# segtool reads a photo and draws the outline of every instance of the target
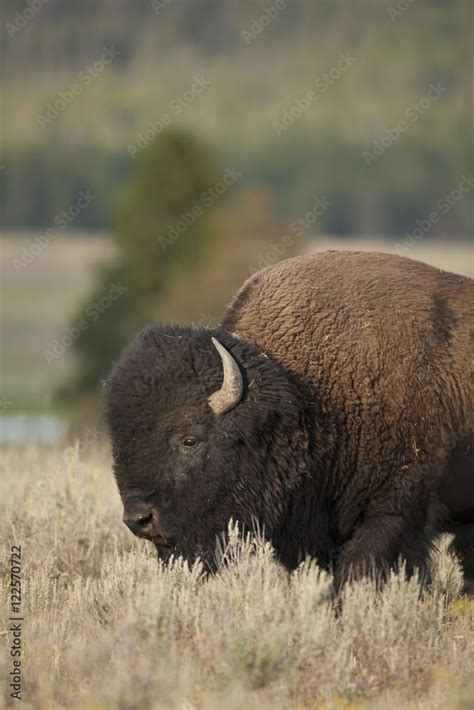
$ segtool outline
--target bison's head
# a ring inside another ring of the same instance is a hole
[[[297,390],[284,370],[254,346],[224,331],[154,326],[142,332],[117,364],[106,385],[106,416],[113,445],[114,471],[124,506],[124,521],[135,534],[152,540],[160,553],[172,548],[190,559],[197,554],[206,556],[214,547],[216,536],[226,529],[230,517],[249,527],[256,520],[270,532],[280,524],[292,490],[305,471],[305,435],[301,403]]]

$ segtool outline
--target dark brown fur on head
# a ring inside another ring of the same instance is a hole
[[[113,445],[114,472],[125,507],[135,500],[149,503],[157,509],[162,527],[178,552],[189,558],[213,552],[217,535],[226,530],[230,517],[250,528],[256,518],[271,533],[281,522],[289,495],[306,468],[301,462],[308,455],[302,443],[303,412],[301,398],[281,367],[266,357],[254,346],[218,330],[152,326],[141,333],[116,366],[106,385],[106,417]],[[222,385],[222,363],[211,341],[211,336],[218,338],[238,363],[244,378],[244,394],[237,407],[222,415],[215,415],[208,403],[208,397]],[[182,444],[190,436],[198,441],[192,448]]]

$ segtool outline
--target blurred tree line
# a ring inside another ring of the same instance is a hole
[[[237,153],[235,147],[222,150],[220,163],[234,166],[243,174],[241,185],[264,184],[273,193],[280,217],[304,216],[318,197],[325,196],[333,207],[320,216],[319,227],[322,233],[341,235],[359,234],[398,235],[413,229],[416,221],[429,213],[439,198],[456,188],[463,175],[474,174],[472,155],[472,128],[467,126],[434,144],[429,136],[423,138],[406,135],[370,166],[366,165],[362,156],[367,145],[346,139],[330,128],[316,133],[295,130],[294,134],[263,142],[261,146]],[[74,219],[74,228],[103,229],[109,226],[114,202],[121,189],[132,178],[134,166],[124,151],[90,145],[71,149],[52,144],[7,151],[2,158],[5,169],[0,184],[0,210],[2,227],[46,229],[51,226],[59,213],[74,204],[81,190],[89,190],[94,196],[93,202]],[[454,204],[449,214],[436,225],[431,234],[468,236],[473,234],[472,208],[469,199]]]
[[[185,109],[185,124],[214,147],[220,165],[232,165],[242,173],[241,186],[264,185],[275,196],[275,206],[283,217],[303,216],[318,197],[325,196],[332,206],[320,216],[319,229],[328,234],[363,233],[397,235],[412,229],[442,195],[455,188],[463,175],[473,171],[472,96],[471,70],[473,3],[464,1],[416,0],[394,16],[395,0],[287,0],[275,18],[248,42],[244,38],[272,3],[262,0],[172,0],[123,0],[105,1],[48,0],[21,31],[12,30],[23,7],[15,0],[3,0],[1,17],[5,24],[3,113],[6,128],[0,158],[0,224],[5,227],[48,228],[60,211],[68,208],[82,189],[90,189],[96,199],[74,219],[74,227],[92,229],[108,227],[115,197],[133,176],[134,166],[126,148],[146,125],[169,106],[169,100],[187,88],[194,68],[212,78],[210,90]],[[315,78],[332,66],[341,52],[351,53],[357,62],[285,131],[278,136],[272,126],[311,85]],[[42,128],[37,121],[60,91],[66,91],[106,45],[115,47],[116,58],[72,104]],[[472,235],[472,215],[468,199],[460,201],[434,226],[430,234]],[[439,82],[445,89],[444,95],[410,124],[399,140],[387,138],[407,109],[421,102],[430,85]],[[388,139],[390,145],[369,166],[363,155]]]

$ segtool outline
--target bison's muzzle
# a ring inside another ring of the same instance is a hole
[[[145,503],[136,503],[125,508],[123,518],[124,522],[131,531],[137,536],[152,540],[156,545],[167,546],[171,546],[172,542],[165,533],[160,523],[159,515],[157,510],[149,504]]]

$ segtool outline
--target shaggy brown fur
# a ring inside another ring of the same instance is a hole
[[[467,528],[458,530],[457,525],[474,523],[474,475],[472,366],[474,327],[474,294],[473,281],[402,257],[373,253],[329,251],[321,254],[288,260],[264,270],[249,279],[230,306],[222,322],[222,327],[253,343],[286,368],[308,400],[314,402],[317,426],[326,443],[325,459],[317,464],[314,476],[322,478],[331,525],[338,549],[336,569],[339,578],[364,567],[372,560],[377,564],[393,561],[399,553],[412,565],[424,567],[428,544],[443,518],[446,527],[463,537]]]
[[[116,477],[126,509],[136,511],[147,505],[153,510],[152,538],[161,554],[163,541],[191,559],[196,553],[206,556],[231,516],[247,526],[258,520],[283,563],[291,570],[305,555],[315,556],[322,565],[333,569],[338,587],[349,577],[375,569],[383,573],[404,557],[409,573],[416,567],[426,571],[431,542],[442,529],[454,530],[467,568],[473,562],[467,531],[474,520],[473,461],[472,341],[474,326],[473,281],[404,258],[375,253],[329,252],[284,261],[251,277],[229,307],[220,326],[214,330],[153,326],[139,335],[115,369],[107,385],[106,410],[113,445]],[[242,401],[228,413],[219,416],[210,410],[207,399],[222,383],[222,365],[210,338],[216,336],[238,362],[245,383]]]

